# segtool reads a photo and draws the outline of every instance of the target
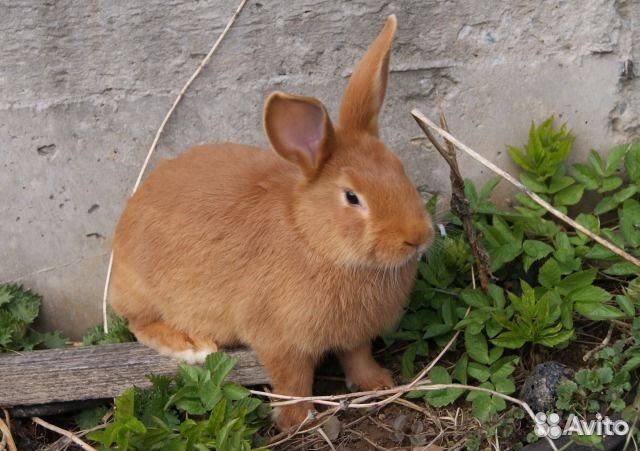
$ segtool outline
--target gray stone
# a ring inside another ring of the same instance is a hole
[[[557,398],[557,388],[560,383],[566,380],[571,380],[573,376],[573,371],[565,365],[555,361],[548,361],[534,367],[526,379],[521,388],[520,395],[521,399],[527,403],[535,413],[544,412],[554,409]]]
[[[575,130],[577,157],[592,147],[604,150],[616,143],[640,136],[640,89],[628,63],[640,60],[638,47],[640,11],[632,1],[501,0],[492,2],[471,0],[341,1],[302,0],[295,2],[250,0],[238,20],[169,123],[153,160],[171,157],[194,144],[227,140],[266,145],[261,124],[261,107],[268,92],[277,89],[320,97],[335,115],[340,94],[355,63],[391,12],[398,16],[399,28],[392,56],[390,85],[381,125],[384,140],[401,155],[416,183],[429,192],[448,187],[448,169],[437,153],[424,151],[411,140],[422,135],[408,113],[416,107],[432,118],[441,100],[453,133],[505,169],[512,169],[504,145],[523,143],[530,123],[554,113]],[[100,322],[100,301],[113,228],[163,116],[237,7],[237,0],[133,0],[129,2],[64,0],[15,0],[2,5],[0,51],[0,205],[1,212],[0,281],[19,281],[45,296],[42,325],[79,337],[87,326]],[[491,175],[464,156],[461,165],[465,175],[480,181]],[[500,186],[502,196],[510,191]]]

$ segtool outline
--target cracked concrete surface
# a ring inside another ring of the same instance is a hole
[[[449,184],[446,166],[437,154],[422,151],[410,139],[422,135],[407,113],[417,107],[433,118],[440,97],[454,134],[498,164],[511,170],[504,146],[523,143],[531,120],[538,121],[553,113],[568,123],[577,136],[577,157],[591,148],[603,149],[640,135],[640,88],[637,76],[640,11],[636,1],[585,0],[581,2],[510,0],[488,2],[471,0],[341,1],[304,0],[295,2],[250,0],[238,20],[169,123],[155,158],[170,158],[193,144],[227,140],[266,145],[261,126],[261,103],[269,92],[277,89],[320,97],[335,114],[340,94],[355,63],[390,13],[398,15],[399,29],[392,56],[390,86],[381,124],[383,139],[400,154],[417,184],[426,191],[436,191]],[[17,280],[44,295],[43,327],[61,329],[75,337],[100,320],[100,302],[112,230],[157,128],[181,87],[206,53],[236,7],[236,0],[112,1],[57,1],[15,0],[4,7],[0,22],[4,31],[0,44],[0,176],[1,281]],[[489,175],[476,164],[462,157],[464,174],[480,181]]]

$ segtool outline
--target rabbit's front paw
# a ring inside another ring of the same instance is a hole
[[[312,416],[315,412],[312,403],[306,402],[276,408],[273,413],[274,419],[279,429],[284,431],[300,425],[308,416]]]
[[[384,368],[379,367],[375,368],[367,368],[367,370],[357,374],[351,374],[346,380],[347,387],[352,391],[364,391],[375,390],[394,387],[395,385],[391,372]]]

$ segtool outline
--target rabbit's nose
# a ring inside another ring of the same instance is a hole
[[[427,243],[429,240],[431,235],[433,235],[432,226],[423,222],[421,222],[411,226],[411,227],[406,230],[404,238],[404,244],[415,248],[421,250],[425,248]]]

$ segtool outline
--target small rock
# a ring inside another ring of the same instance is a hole
[[[406,427],[407,417],[404,415],[398,415],[394,421],[392,426],[395,431],[404,431],[405,427]]]
[[[573,377],[573,371],[561,363],[554,361],[549,361],[538,365],[533,369],[525,381],[521,389],[520,396],[531,407],[534,412],[543,412],[554,409],[557,398],[556,391],[559,384],[564,381]]]
[[[393,422],[392,426],[395,432],[392,435],[391,439],[398,444],[402,443],[405,437],[405,429],[407,425],[407,417],[404,415],[398,415]]]
[[[338,437],[341,431],[342,425],[338,418],[334,416],[329,419],[322,427],[325,433],[331,442],[334,442]]]

